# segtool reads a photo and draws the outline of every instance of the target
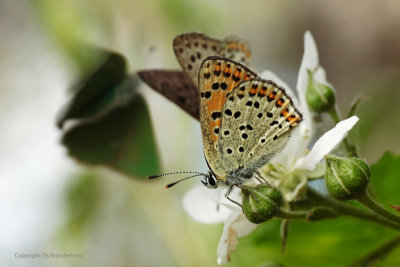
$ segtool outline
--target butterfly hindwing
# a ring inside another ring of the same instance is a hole
[[[170,100],[179,106],[195,118],[199,119],[198,91],[194,85],[193,85],[192,81],[186,73],[182,71],[166,70],[144,70],[137,73],[143,81],[152,88],[163,95]]]
[[[221,133],[220,128],[223,115],[223,108],[226,101],[226,97],[239,83],[256,77],[256,74],[245,66],[241,64],[226,58],[217,56],[213,56],[205,59],[201,65],[198,76],[199,81],[200,109],[200,120],[203,142],[205,156],[208,163],[216,175],[223,178],[226,173],[224,170],[225,167],[218,152],[217,145],[218,140]]]
[[[221,162],[227,167],[226,171],[229,173],[240,168],[245,168],[244,173],[251,173],[255,170],[263,166],[278,152],[284,148],[290,135],[291,129],[301,121],[302,117],[300,113],[293,105],[292,101],[286,94],[283,88],[278,87],[274,82],[259,78],[255,78],[241,83],[230,93],[227,96],[228,99],[223,108],[223,115],[220,128],[220,135],[217,144],[219,152],[222,156]]]

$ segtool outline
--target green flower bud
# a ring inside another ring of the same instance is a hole
[[[313,73],[308,69],[308,84],[306,94],[306,100],[308,105],[312,111],[319,113],[326,112],[333,108],[335,103],[335,92],[330,86],[319,83],[316,82],[313,77]]]
[[[364,193],[368,184],[370,176],[370,167],[365,161],[359,158],[351,157],[340,157],[332,155],[326,155],[325,157],[327,165],[325,176],[325,181],[327,189],[331,196],[339,200],[348,200],[357,198]]]
[[[261,184],[254,186],[242,186],[242,204],[244,213],[247,218],[250,222],[258,224],[266,221],[272,218],[276,213],[279,209],[282,203],[282,196],[279,190],[273,187],[268,184]]]

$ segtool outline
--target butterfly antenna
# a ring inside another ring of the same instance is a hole
[[[179,180],[169,184],[165,186],[165,188],[169,188],[175,185],[176,185],[176,184],[188,179],[200,176],[202,176],[205,174],[198,174],[191,176],[184,178],[183,178]]]
[[[153,179],[158,178],[163,176],[179,174],[191,174],[206,175],[204,174],[199,172],[187,171],[182,171],[178,172],[171,172],[162,174],[147,176],[147,179]]]

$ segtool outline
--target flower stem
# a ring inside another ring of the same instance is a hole
[[[351,144],[347,137],[346,136],[343,140],[343,144],[345,145],[347,151],[357,157],[359,157],[359,154],[355,145]],[[340,117],[341,117],[338,109],[337,106],[333,106],[328,112],[328,113],[332,119],[335,124],[339,123],[341,119]]]
[[[350,266],[368,266],[373,262],[375,262],[388,254],[400,244],[400,235],[398,235],[398,236],[381,245],[360,259],[352,263]]]
[[[387,219],[395,221],[395,222],[400,224],[400,216],[396,216],[398,215],[392,213],[383,207],[371,197],[367,191],[365,191],[357,200],[372,211],[378,215]]]
[[[366,211],[351,207],[333,199],[323,196],[313,190],[309,188],[308,191],[308,197],[312,200],[316,201],[319,204],[332,209],[340,214],[359,218],[367,220],[383,225],[387,226],[400,231],[400,224],[397,223],[382,217]]]
[[[282,219],[306,219],[307,215],[307,213],[303,212],[297,212],[285,210],[281,208],[282,209],[279,209],[275,216]]]
[[[338,110],[336,106],[334,107],[332,107],[328,112],[328,113],[332,119],[335,124],[339,123],[340,122],[340,118]]]

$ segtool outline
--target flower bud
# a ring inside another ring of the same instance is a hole
[[[335,93],[333,89],[328,85],[318,83],[314,80],[313,73],[308,69],[308,84],[306,94],[306,100],[308,105],[312,111],[319,113],[326,112],[333,108],[335,103]]]
[[[357,198],[364,193],[368,184],[370,176],[370,167],[365,161],[359,158],[351,157],[340,157],[332,155],[326,155],[325,158],[327,165],[325,176],[325,181],[328,191],[332,197],[341,200],[348,200]]]
[[[268,184],[261,184],[254,186],[242,186],[242,204],[244,213],[247,218],[250,222],[258,224],[266,221],[272,218],[276,213],[279,209],[282,203],[282,196],[279,190],[275,188]]]

